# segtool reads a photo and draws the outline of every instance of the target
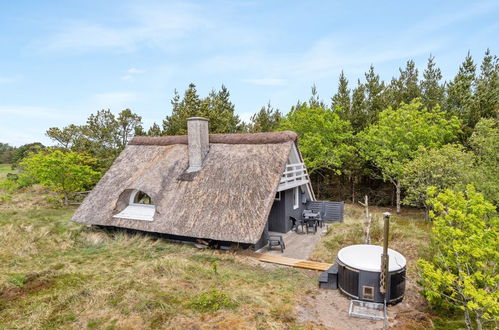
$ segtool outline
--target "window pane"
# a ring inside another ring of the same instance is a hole
[[[134,200],[133,202],[137,204],[149,204],[149,205],[153,204],[151,199],[148,195],[141,191],[140,191],[135,194]]]

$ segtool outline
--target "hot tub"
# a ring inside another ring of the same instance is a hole
[[[365,301],[380,302],[384,302],[384,296],[380,292],[381,257],[383,249],[381,246],[371,245],[354,245],[343,248],[339,251],[337,256],[338,272],[338,288],[346,295],[352,298]],[[405,288],[406,260],[404,256],[395,250],[388,249],[389,261],[389,276],[387,292],[389,299],[386,300],[392,304],[399,302],[403,299]]]

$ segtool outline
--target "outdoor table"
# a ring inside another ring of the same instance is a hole
[[[303,213],[303,215],[305,222],[308,221],[316,221],[318,226],[322,228],[323,224],[323,221],[321,217],[320,213],[310,212],[305,212],[307,213]]]

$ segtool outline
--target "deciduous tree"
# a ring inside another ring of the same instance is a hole
[[[94,170],[96,160],[88,156],[74,152],[64,152],[60,150],[50,150],[30,155],[22,160],[19,165],[22,170],[20,176],[26,176],[32,178],[37,182],[47,187],[56,192],[61,193],[64,204],[68,205],[68,197],[70,193],[86,190],[96,183],[100,176],[100,173]]]
[[[483,193],[486,198],[494,204],[499,205],[499,119],[485,118],[480,120],[475,127],[475,131],[470,138],[469,143],[476,156],[477,161],[474,171],[474,178],[475,185],[479,191]]]
[[[499,218],[493,205],[486,201],[482,195],[476,192],[472,186],[468,186],[465,193],[448,190],[432,197],[429,202],[433,209],[431,216],[434,220],[432,231],[434,236],[431,244],[435,253],[430,260],[421,259],[417,262],[424,294],[430,303],[435,306],[446,304],[463,310],[467,328],[472,330],[472,318],[475,318],[476,329],[481,329],[486,321],[499,322],[499,275],[497,271],[497,263],[499,259]],[[493,322],[490,327],[494,328]]]
[[[307,103],[302,103],[299,108],[293,108],[281,122],[279,129],[295,131],[299,136],[299,141],[300,149],[310,173],[322,169],[329,169],[341,173],[342,167],[346,158],[352,153],[351,138],[352,140],[352,131],[349,122],[341,119],[336,113],[331,110],[324,107],[312,106]]]
[[[359,134],[359,141],[358,148],[367,161],[371,161],[374,165],[380,169],[383,179],[392,183],[396,190],[396,200],[397,212],[400,212],[401,181],[405,165],[416,156],[418,149],[422,147],[435,148],[454,140],[458,131],[460,123],[455,116],[448,120],[444,113],[437,106],[432,112],[422,105],[421,100],[417,99],[408,104],[402,103],[398,110],[390,107],[380,113],[378,121]]]
[[[448,189],[463,189],[467,184],[471,182],[474,160],[474,154],[465,151],[463,147],[459,145],[449,144],[440,148],[430,149],[421,149],[415,158],[410,161],[405,165],[401,181],[402,186],[405,190],[404,204],[419,207],[424,207],[426,211],[427,220],[429,208],[426,202],[428,199],[427,189],[431,187],[437,188],[439,192]]]

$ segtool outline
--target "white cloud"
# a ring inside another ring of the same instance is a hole
[[[125,13],[123,21],[118,24],[109,24],[86,21],[70,21],[62,24],[59,32],[48,38],[37,43],[36,47],[46,51],[74,50],[79,51],[90,51],[105,48],[128,52],[136,50],[141,45],[163,48],[175,47],[174,43],[168,41],[183,39],[188,32],[209,26],[203,15],[201,8],[196,5],[180,4],[174,4],[151,6],[136,6],[129,8],[129,13]]]
[[[145,72],[145,70],[138,69],[136,68],[131,68],[127,70],[127,74],[121,77],[122,80],[128,81],[132,81],[134,80],[134,76],[138,74],[141,74]]]
[[[256,85],[269,86],[279,86],[287,84],[285,79],[271,78],[260,78],[258,79],[245,79],[242,81],[252,84]]]
[[[145,72],[146,71],[139,69],[135,68],[131,68],[127,70],[128,73],[133,74],[140,74]]]

